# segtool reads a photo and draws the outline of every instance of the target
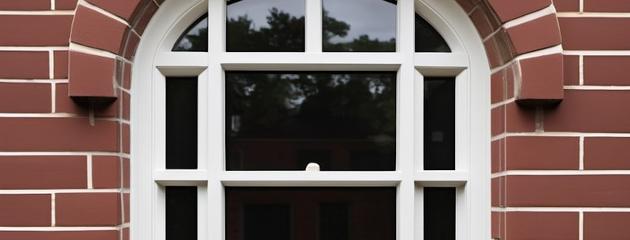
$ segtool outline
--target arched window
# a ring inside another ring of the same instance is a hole
[[[429,0],[179,0],[165,2],[147,28],[137,54],[133,73],[132,128],[132,239],[180,240],[205,239],[343,240],[490,239],[490,169],[489,70],[481,42],[470,20],[454,1]]]

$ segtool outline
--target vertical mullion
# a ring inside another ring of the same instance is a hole
[[[208,0],[208,45],[208,82],[206,90],[207,98],[207,109],[208,113],[207,124],[207,159],[208,179],[206,204],[207,216],[207,239],[224,239],[224,232],[223,187],[218,177],[223,170],[224,148],[224,125],[223,120],[224,108],[223,89],[224,75],[220,60],[221,56],[225,55],[226,45],[225,41],[226,37],[226,0]]]
[[[323,18],[322,14],[323,10],[322,5],[323,0],[304,0],[306,9],[305,10],[305,51],[308,53],[322,53],[322,24]]]
[[[413,240],[415,224],[414,222],[415,214],[414,204],[415,194],[415,185],[414,178],[415,166],[414,161],[415,145],[415,128],[416,124],[415,117],[415,94],[414,88],[416,71],[413,64],[414,54],[414,0],[398,0],[397,27],[397,51],[404,60],[400,67],[398,77],[399,81],[398,90],[399,97],[398,107],[398,133],[397,169],[402,175],[402,180],[398,189],[398,240]]]

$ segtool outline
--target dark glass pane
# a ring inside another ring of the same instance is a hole
[[[388,72],[298,72],[291,73],[262,72],[226,72],[226,108],[227,170],[304,170],[309,162],[318,163],[322,171],[370,170],[390,171],[395,170],[396,112],[396,74]]]
[[[302,52],[305,48],[305,5],[304,0],[227,0],[227,51],[234,52]]]
[[[208,52],[208,18],[207,14],[195,21],[179,38],[173,47],[172,51],[179,51],[202,52]]]
[[[320,205],[320,227],[319,231],[320,235],[320,240],[349,240],[349,225],[350,221],[349,217],[349,205],[346,203],[325,203]]]
[[[287,204],[251,204],[243,206],[244,216],[244,227],[244,240],[260,240],[264,239],[277,240],[290,240],[292,235],[291,232],[291,207]]]
[[[259,240],[394,240],[396,236],[396,188],[253,188],[227,187],[225,199],[226,219],[226,240],[252,239]]]
[[[424,188],[424,240],[455,240],[455,234],[456,214],[455,210],[456,200],[456,188]]]
[[[197,187],[166,187],[166,240],[197,240]]]
[[[166,79],[166,169],[197,169],[197,163],[197,77],[170,77]]]
[[[425,78],[424,85],[424,170],[455,170],[455,78]]]
[[[392,52],[396,51],[396,19],[397,11],[396,0],[323,0],[323,50],[329,52]]]
[[[418,15],[415,15],[415,48],[416,52],[451,52],[451,49],[443,38],[428,22]]]

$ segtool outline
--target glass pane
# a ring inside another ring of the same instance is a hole
[[[195,21],[179,38],[173,47],[172,51],[180,51],[203,52],[208,52],[208,18],[207,14]]]
[[[233,240],[371,240],[394,240],[396,236],[396,188],[245,188],[227,187],[225,199],[226,219],[226,240]]]
[[[427,77],[424,81],[424,170],[455,170],[455,78],[435,78]]]
[[[305,5],[304,0],[227,0],[227,51],[234,52],[303,52],[305,48]]]
[[[416,52],[451,52],[451,49],[443,38],[427,21],[418,15],[415,15],[415,48]]]
[[[166,197],[166,240],[197,240],[197,187],[165,187]]]
[[[323,0],[323,50],[329,52],[392,52],[396,51],[396,19],[397,11],[396,0]]]
[[[456,188],[424,188],[424,240],[455,240],[455,234],[456,214],[455,210],[456,202]]]
[[[166,169],[197,169],[197,163],[197,77],[168,77],[166,80]]]
[[[348,171],[352,170],[379,171],[395,171],[396,117],[396,74],[389,72],[295,72],[291,73],[263,72],[226,72],[226,108],[227,170],[304,170],[309,162],[318,163],[322,171]]]

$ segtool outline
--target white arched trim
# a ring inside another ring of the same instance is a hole
[[[422,186],[458,186],[457,205],[457,239],[490,239],[490,70],[482,41],[467,15],[455,1],[435,0],[398,0],[398,53],[321,53],[321,34],[307,29],[321,29],[321,0],[306,0],[307,28],[306,53],[225,53],[225,0],[166,0],[149,24],[140,43],[133,68],[131,96],[131,236],[133,240],[150,239],[164,240],[164,214],[162,185],[200,185],[199,209],[208,214],[200,214],[199,239],[224,239],[222,186],[286,186],[290,185],[315,186],[356,186],[369,185],[396,186],[398,190],[398,240],[422,239]],[[223,95],[221,86],[224,70],[246,70],[381,70],[398,71],[398,94],[397,171],[390,173],[319,173],[305,176],[302,172],[257,172],[253,174],[227,173],[223,171]],[[200,170],[182,171],[164,170],[163,158],[164,140],[164,111],[162,106],[161,79],[176,75],[200,76],[200,100],[199,122],[208,124],[199,127],[199,159],[210,159],[200,162]],[[456,171],[442,172],[422,172],[421,154],[422,150],[422,80],[425,76],[457,76],[457,116]],[[179,35],[200,16],[209,12],[209,53],[174,53],[169,50]],[[454,53],[414,53],[414,12],[419,13],[437,29],[449,44]]]

